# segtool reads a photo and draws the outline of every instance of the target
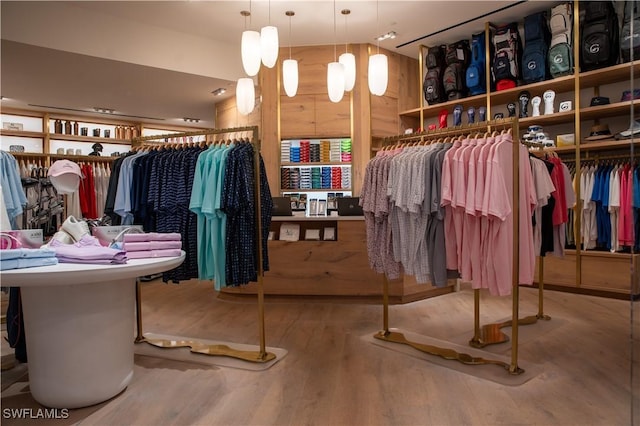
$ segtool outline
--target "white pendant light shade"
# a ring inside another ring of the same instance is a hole
[[[287,59],[283,61],[283,83],[285,92],[288,97],[293,97],[296,95],[298,86],[298,64],[297,60],[291,59]]]
[[[333,62],[328,64],[327,77],[327,85],[329,98],[332,102],[336,103],[341,101],[343,97],[345,84],[344,68],[342,64],[338,62]]]
[[[342,53],[339,58],[339,62],[343,65],[344,69],[345,81],[345,91],[351,91],[355,85],[356,71],[356,67],[355,56],[351,53]]]
[[[269,68],[273,68],[277,62],[279,47],[278,31],[276,27],[272,26],[266,26],[261,29],[260,39],[262,63]]]
[[[240,78],[237,83],[236,90],[236,103],[238,112],[242,115],[246,115],[250,114],[253,110],[255,105],[255,90],[254,86],[253,79],[249,78]]]
[[[256,75],[259,71],[261,60],[261,35],[256,31],[251,31],[247,30],[242,33],[241,48],[241,54],[243,66],[245,73],[251,77]]]
[[[368,70],[368,84],[370,92],[374,95],[381,96],[385,94],[388,82],[388,63],[387,56],[383,54],[374,54],[369,57]]]

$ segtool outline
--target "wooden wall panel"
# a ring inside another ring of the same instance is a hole
[[[372,134],[379,137],[384,136],[390,136],[399,134],[398,105],[397,99],[385,95],[380,97],[376,96],[371,96],[371,124]]]
[[[400,66],[399,61],[400,55],[386,50],[380,49],[380,53],[386,54],[388,59],[388,82],[387,89],[384,95],[391,98],[397,99],[399,95],[399,87],[402,83],[404,86],[404,82],[400,83]]]
[[[237,112],[235,97],[216,103],[215,108],[215,124],[216,128],[228,128],[250,126],[259,126],[261,132],[261,115],[262,105],[257,101],[253,112],[247,116],[243,116]],[[259,98],[258,94],[256,97]]]
[[[315,95],[296,95],[293,99],[286,96],[280,96],[280,138],[290,138],[307,136],[311,136],[315,135],[316,128],[315,115]]]
[[[398,58],[399,64],[399,80],[401,83],[398,88],[398,107],[399,111],[404,111],[421,107],[420,106],[420,98],[419,100],[421,83],[418,59],[400,55]]]
[[[316,95],[315,104],[315,120],[316,122],[315,135],[320,136],[351,136],[350,123],[350,94],[347,92],[340,103],[333,103],[325,95]]]
[[[333,46],[310,46],[308,47],[299,47],[292,50],[292,58],[298,60],[299,76],[299,81],[298,94],[304,95],[315,94],[324,94],[328,100],[328,95],[326,85],[327,64],[334,61]]]

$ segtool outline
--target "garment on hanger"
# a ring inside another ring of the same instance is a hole
[[[19,166],[17,161],[14,156],[9,153],[4,151],[0,151],[0,186],[2,189],[5,208],[9,219],[10,229],[18,229],[16,218],[23,213],[23,209],[27,202],[27,199],[22,189]]]

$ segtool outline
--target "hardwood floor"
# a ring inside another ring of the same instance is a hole
[[[125,392],[80,416],[79,425],[578,425],[639,425],[640,363],[640,305],[635,305],[635,410],[632,422],[630,302],[549,291],[545,292],[545,313],[558,323],[547,332],[519,344],[520,367],[539,366],[542,372],[520,386],[507,386],[432,363],[427,355],[412,356],[377,346],[362,339],[382,328],[382,309],[379,305],[298,301],[265,302],[267,346],[287,349],[288,354],[269,369],[254,371],[136,356],[135,377]],[[211,283],[194,281],[178,284],[143,283],[143,331],[250,344],[258,344],[257,307],[254,301],[231,301],[218,299]],[[390,307],[390,326],[448,341],[473,329],[473,292],[463,286],[462,291],[418,302]],[[511,316],[511,298],[498,298],[482,293],[480,314],[483,325]],[[537,289],[521,289],[521,316],[537,312]],[[476,368],[500,368],[495,366],[480,366]],[[3,424],[15,424],[3,418]]]

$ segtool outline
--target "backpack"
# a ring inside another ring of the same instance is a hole
[[[443,75],[445,64],[445,46],[435,46],[428,49],[425,60],[425,64],[427,68],[427,72],[424,79],[423,85],[424,99],[430,105],[445,101],[445,94],[443,86]]]
[[[492,37],[492,41],[494,49],[492,68],[492,79],[496,86],[497,91],[515,87],[520,76],[520,66],[522,53],[521,42],[516,22],[496,27]]]
[[[622,62],[631,62],[632,52],[633,49],[633,59],[635,60],[640,59],[640,16],[636,1],[626,1],[625,4],[622,31],[620,35],[620,43]],[[633,18],[633,35],[631,32],[631,26],[632,16]]]
[[[465,83],[465,71],[470,59],[471,50],[468,40],[461,40],[447,46],[445,59],[447,64],[443,74],[443,87],[447,100],[452,100],[459,99],[466,96],[467,89]]]
[[[485,76],[486,56],[486,41],[485,32],[480,32],[482,33],[473,34],[471,44],[471,54],[470,63],[466,70],[466,85],[471,95],[477,95],[486,93],[486,80]]]
[[[542,81],[548,79],[549,72],[548,71],[547,60],[548,48],[550,40],[550,32],[548,27],[546,10],[525,17],[524,22],[524,36],[525,40],[522,63],[522,78],[525,84]]]
[[[572,27],[573,29],[572,7],[572,3],[563,3],[551,9],[551,13],[549,22],[551,33],[551,40],[548,55],[548,60],[549,72],[553,78],[573,73],[573,68]]]
[[[617,14],[611,1],[589,1],[580,4],[584,9],[583,19],[581,19],[580,40],[580,59],[581,71],[587,71],[617,64],[619,49],[619,30]]]

